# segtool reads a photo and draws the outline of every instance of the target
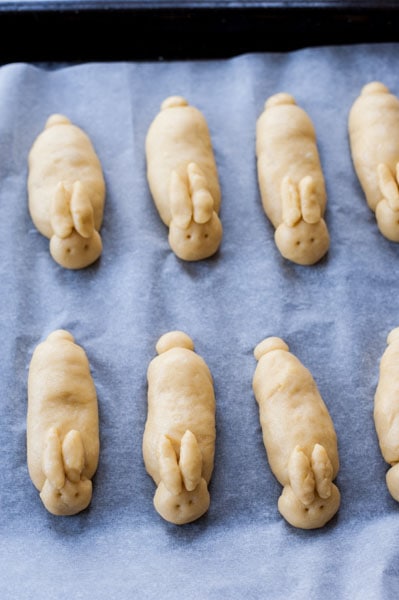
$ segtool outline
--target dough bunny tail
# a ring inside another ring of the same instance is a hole
[[[175,524],[183,524],[196,520],[209,509],[210,499],[206,481],[202,477],[202,455],[196,437],[191,431],[187,430],[181,439],[180,448],[180,458],[178,459],[171,440],[165,435],[161,437],[159,448],[159,468],[161,480],[154,496],[154,505],[157,511],[164,519]]]
[[[49,342],[56,341],[60,339],[61,339],[73,342],[75,341],[73,336],[69,331],[61,329],[59,329],[54,331],[48,335],[47,340]]]
[[[167,98],[162,102],[161,106],[161,110],[163,110],[171,108],[188,106],[188,102],[184,97],[177,95],[173,96],[171,96]]]
[[[378,203],[375,211],[378,228],[383,235],[390,241],[399,242],[399,190],[398,186],[399,176],[399,164],[396,165],[395,174],[392,173],[389,167],[382,162],[377,168],[378,183],[380,192],[382,197]]]
[[[300,265],[312,265],[319,261],[327,252],[330,244],[328,229],[322,215],[320,205],[317,199],[317,195],[313,178],[309,176],[303,177],[297,186],[287,175],[282,181],[281,185],[282,221],[275,230],[275,242],[282,256]]]
[[[382,83],[377,81],[374,81],[367,84],[362,88],[361,93],[362,96],[368,96],[374,94],[389,93],[389,89]]]
[[[386,481],[387,487],[393,499],[399,502],[399,463],[392,466],[386,473]]]
[[[168,332],[160,337],[156,345],[156,350],[159,355],[173,348],[184,348],[193,351],[194,349],[194,344],[191,338],[185,333],[178,330]]]
[[[256,360],[258,361],[267,353],[274,350],[279,350],[288,351],[289,349],[288,345],[280,338],[271,336],[266,338],[255,347],[254,354]]]
[[[65,116],[61,114],[52,114],[47,120],[45,125],[45,129],[57,125],[62,125],[71,124],[71,121]]]
[[[296,101],[292,95],[284,92],[279,93],[275,94],[268,98],[268,99],[265,103],[265,110],[272,107],[282,105],[295,105]]]

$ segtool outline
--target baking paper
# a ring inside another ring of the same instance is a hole
[[[380,453],[373,421],[373,402],[380,360],[389,330],[399,325],[399,245],[386,240],[379,232],[353,170],[347,131],[348,112],[364,84],[376,79],[385,83],[395,94],[399,93],[398,44],[378,44],[305,49],[286,53],[248,54],[225,60],[57,65],[10,64],[0,67],[0,364],[0,598],[4,599],[201,599],[394,599],[399,593],[399,505],[390,497],[385,484],[386,465]],[[159,336],[171,329],[182,329],[193,338],[197,352],[206,360],[215,381],[217,434],[215,467],[210,487],[211,503],[208,514],[192,524],[177,526],[165,522],[153,508],[154,483],[144,469],[141,447],[146,414],[146,371]],[[304,532],[287,524],[276,509],[281,488],[268,467],[252,385],[255,345],[269,335],[281,336],[313,375],[337,430],[341,467],[336,481],[342,496],[339,513],[322,529]],[[46,511],[29,477],[26,462],[27,375],[34,347],[56,328],[68,328],[87,354],[98,394],[101,449],[90,508],[72,517],[54,517]],[[222,189],[221,220],[225,231],[219,253],[206,261],[191,263],[179,261],[168,246],[167,229],[160,219],[148,189],[144,148],[146,132],[166,96],[180,94],[202,111],[209,125]],[[332,241],[327,256],[314,267],[300,267],[281,258],[273,239],[274,229],[263,212],[257,182],[254,129],[267,97],[281,90],[292,94],[313,120],[328,194],[326,220]],[[107,195],[102,229],[103,253],[98,262],[82,271],[69,271],[57,265],[49,254],[48,241],[34,228],[27,205],[27,157],[31,146],[51,113],[63,113],[88,133],[104,167]]]

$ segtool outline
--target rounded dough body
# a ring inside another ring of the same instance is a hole
[[[30,364],[28,382],[27,443],[27,460],[30,477],[36,488],[42,492],[42,499],[47,509],[55,514],[74,514],[87,507],[91,498],[91,480],[97,468],[99,455],[99,430],[97,396],[88,361],[84,350],[74,342],[73,336],[67,331],[57,330],[35,348]],[[59,468],[51,477],[51,466],[55,462]]]
[[[66,268],[81,268],[97,259],[102,250],[101,241],[98,232],[102,224],[105,194],[105,183],[100,161],[87,134],[62,115],[51,115],[47,121],[44,130],[36,139],[29,153],[28,164],[29,168],[28,183],[29,211],[34,224],[41,234],[50,239],[58,238],[58,244],[69,244],[69,253],[65,250],[52,252],[53,258]],[[75,197],[77,220],[72,213],[73,197]],[[82,240],[77,241],[77,237],[84,238],[85,243],[83,248]],[[83,225],[76,224],[79,218],[84,221]]]
[[[374,400],[374,420],[381,452],[385,461],[390,464],[392,468],[387,473],[387,485],[392,497],[399,502],[399,476],[397,464],[399,463],[399,373],[398,369],[399,363],[399,328],[394,328],[387,337],[387,347],[382,356],[380,363],[379,378]]]
[[[210,256],[218,249],[222,235],[222,229],[218,215],[220,209],[221,195],[217,170],[208,125],[202,113],[196,108],[189,105],[185,99],[177,96],[168,98],[163,102],[161,110],[150,125],[146,138],[147,177],[152,196],[162,221],[170,228],[169,241],[172,248],[179,257],[185,260],[197,260]]]
[[[305,111],[296,104],[294,98],[288,94],[281,93],[270,97],[265,104],[265,109],[258,119],[256,127],[256,149],[258,178],[262,202],[264,210],[276,230],[275,237],[277,245],[283,256],[299,264],[314,264],[327,252],[329,245],[329,236],[323,216],[326,208],[326,190],[317,147],[314,126]]]
[[[170,332],[160,338],[157,347],[160,354],[151,361],[148,370],[148,414],[143,437],[143,456],[146,469],[158,486],[164,486],[166,480],[162,465],[161,448],[164,443],[170,444],[169,451],[174,455],[173,459],[181,472],[176,471],[177,478],[181,477],[183,483],[175,494],[171,492],[168,496],[180,496],[186,492],[198,493],[198,486],[204,486],[203,491],[206,495],[205,506],[191,507],[189,494],[178,510],[167,508],[166,513],[162,506],[156,506],[157,510],[166,519],[178,524],[188,522],[197,518],[207,510],[209,503],[207,488],[213,470],[215,446],[215,400],[211,373],[203,359],[194,352],[191,340],[181,332]],[[200,462],[197,479],[188,491],[184,482],[185,474],[181,464],[182,442],[188,431],[193,435],[199,450]],[[165,350],[161,347],[164,341],[172,338],[177,341]]]
[[[376,213],[377,223],[382,234],[392,241],[399,241],[399,202],[398,179],[399,149],[399,99],[391,93],[387,87],[379,82],[371,82],[363,87],[360,95],[353,104],[349,113],[348,124],[351,151],[354,168],[366,198],[369,208]]]
[[[294,355],[290,353],[285,343],[279,338],[268,338],[255,348],[255,355],[259,362],[254,373],[253,388],[258,405],[264,443],[271,469],[278,480],[285,488],[279,502],[280,511],[289,522],[297,527],[310,528],[323,526],[338,510],[339,502],[339,494],[332,481],[339,471],[339,462],[336,433],[330,416],[311,374]],[[314,464],[320,461],[328,466],[326,471],[322,469],[320,473],[314,472]],[[316,484],[324,479],[325,488]],[[284,498],[288,503],[284,506]]]

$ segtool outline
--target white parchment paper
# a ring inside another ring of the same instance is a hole
[[[389,330],[399,324],[399,246],[381,237],[352,168],[347,132],[348,111],[364,84],[377,78],[399,94],[398,44],[304,49],[292,53],[246,55],[219,61],[95,64],[47,66],[12,64],[0,68],[0,475],[0,598],[4,599],[156,599],[338,599],[394,599],[399,594],[399,506],[390,497],[385,485],[386,466],[380,454],[372,417],[379,362]],[[191,337],[213,373],[217,403],[217,441],[210,510],[200,521],[179,528],[163,521],[151,505],[155,488],[142,463],[141,445],[146,413],[146,370],[160,335],[171,329],[184,329]],[[276,510],[281,487],[268,468],[252,386],[255,345],[268,335],[281,335],[313,375],[332,416],[338,436],[341,464],[337,482],[343,498],[338,515],[322,530],[302,531],[289,527]],[[27,375],[32,351],[52,330],[68,328],[87,353],[99,397],[101,450],[91,506],[75,517],[53,517],[44,508],[26,470]],[[167,231],[153,205],[146,181],[144,146],[146,132],[162,101],[170,94],[181,94],[204,113],[209,125],[220,176],[224,235],[219,253],[201,263],[185,263],[176,258],[167,243]],[[274,231],[262,210],[256,176],[255,124],[267,97],[282,90],[293,94],[314,122],[328,192],[327,222],[332,240],[328,256],[314,267],[301,267],[283,260],[273,242]],[[37,232],[27,211],[27,153],[50,113],[62,112],[89,134],[102,162],[107,185],[102,257],[95,265],[80,271],[63,270],[50,257],[47,240]]]

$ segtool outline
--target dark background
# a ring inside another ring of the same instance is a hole
[[[182,0],[148,0],[109,1],[93,0],[79,2],[74,0],[50,2],[0,2],[1,63],[24,61],[37,62],[65,61],[74,62],[92,61],[185,59],[202,58],[224,58],[248,52],[285,51],[312,46],[397,41],[399,29],[399,5],[392,1],[359,0],[289,1],[271,0],[267,1],[247,0],[231,2],[226,0],[189,2]]]

